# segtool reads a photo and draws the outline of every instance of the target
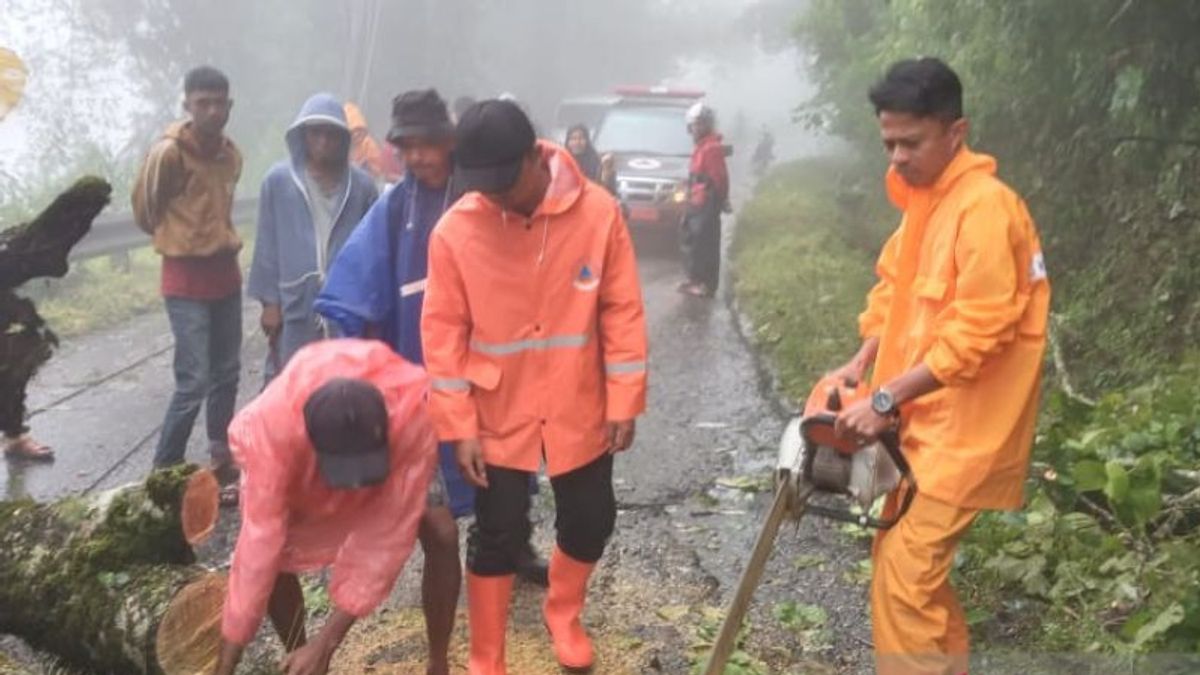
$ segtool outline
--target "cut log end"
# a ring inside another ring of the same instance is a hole
[[[181,589],[172,600],[160,623],[155,640],[158,664],[165,675],[206,675],[215,671],[219,658],[221,639],[221,619],[228,581],[224,573],[207,573]]]
[[[182,500],[180,515],[183,534],[189,545],[196,546],[204,542],[213,532],[219,517],[219,496],[220,486],[213,472],[209,470],[200,470],[192,474],[188,479]]]

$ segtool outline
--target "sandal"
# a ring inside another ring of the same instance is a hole
[[[50,462],[54,460],[54,452],[49,446],[39,443],[26,434],[8,442],[4,451],[6,457],[34,461]]]

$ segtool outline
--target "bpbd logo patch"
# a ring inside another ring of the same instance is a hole
[[[600,276],[599,269],[594,265],[586,261],[581,261],[575,265],[575,277],[573,281],[574,287],[578,290],[588,292],[596,290],[600,282]]]

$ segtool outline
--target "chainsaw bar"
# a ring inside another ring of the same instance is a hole
[[[773,550],[779,529],[785,519],[798,519],[803,515],[809,498],[814,490],[813,486],[805,484],[798,485],[784,479],[779,484],[765,521],[758,534],[748,562],[739,581],[704,671],[704,675],[722,675],[730,657],[736,648],[736,640],[754,594],[761,581],[762,574]]]

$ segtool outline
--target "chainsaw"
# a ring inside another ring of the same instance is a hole
[[[901,451],[898,432],[893,429],[865,442],[839,437],[835,432],[836,415],[847,406],[870,395],[864,384],[828,375],[820,381],[807,400],[803,413],[788,424],[781,439],[775,473],[775,495],[722,624],[705,670],[705,675],[721,675],[736,646],[736,639],[752,598],[773,548],[778,531],[784,520],[799,521],[806,513],[875,529],[889,530],[906,513],[916,493],[917,485],[908,463]],[[898,490],[898,509],[885,517],[870,515],[877,498]],[[815,501],[817,495],[827,495],[834,503]]]

